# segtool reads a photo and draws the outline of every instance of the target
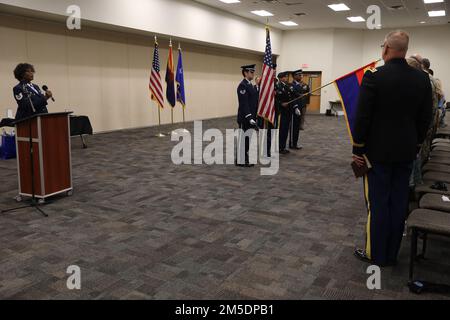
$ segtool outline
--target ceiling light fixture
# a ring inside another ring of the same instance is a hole
[[[239,3],[242,1],[238,0],[218,0],[224,3],[229,4]]]
[[[439,10],[435,11],[429,11],[428,13],[429,17],[439,17],[446,16],[446,14],[445,10]]]
[[[347,17],[348,20],[352,22],[365,22],[365,19],[364,18],[360,16],[355,16],[357,17]]]
[[[348,6],[343,3],[339,3],[341,4],[334,4],[328,5],[329,8],[335,11],[348,11],[351,9]]]
[[[298,24],[292,21],[280,21],[279,23],[286,26],[298,26]]]
[[[273,14],[265,10],[254,10],[256,11],[252,11],[250,12],[254,14],[262,17],[266,17],[273,16]]]
[[[439,3],[443,3],[445,1],[443,0],[424,0],[424,3],[427,4]]]

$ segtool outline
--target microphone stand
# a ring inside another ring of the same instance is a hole
[[[28,126],[29,134],[29,144],[30,166],[31,182],[32,198],[30,204],[23,206],[0,211],[1,213],[5,213],[19,210],[27,208],[33,208],[40,212],[45,218],[49,216],[40,208],[40,204],[36,198],[35,183],[34,157],[34,151],[32,133],[32,123],[31,119],[28,120],[29,128]],[[33,103],[31,99],[31,95],[27,88],[26,89],[26,84],[23,84],[22,89],[25,95],[26,94],[32,110],[33,114],[35,114],[36,110]]]

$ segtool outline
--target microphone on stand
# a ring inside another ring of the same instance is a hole
[[[49,89],[47,85],[43,85],[42,89],[45,91],[48,91]],[[54,103],[55,101],[55,100],[52,96],[51,99]]]
[[[25,84],[23,84],[22,89],[25,95],[26,93],[28,100],[30,103],[31,108],[33,113],[37,112],[36,111],[36,110],[30,96],[30,94],[27,88],[27,85]]]

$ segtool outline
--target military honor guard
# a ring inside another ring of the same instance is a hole
[[[307,112],[307,108],[310,103],[311,95],[309,94],[304,97],[302,101],[300,111],[301,111],[300,122],[300,130],[303,131],[305,126],[305,121]],[[311,92],[311,87],[307,84],[304,82],[303,75],[303,70],[301,73],[296,75],[297,79],[297,80],[300,84],[303,94]]]
[[[294,92],[292,86],[288,83],[289,77],[290,72],[283,72],[278,75],[279,80],[276,86],[276,97],[275,102],[276,106],[279,116],[279,149],[280,154],[284,155],[290,153],[287,149],[287,142],[289,134],[289,130],[291,122],[292,114],[292,106],[290,102],[294,99]]]
[[[16,120],[20,120],[31,116],[35,114],[39,114],[48,113],[47,106],[48,105],[47,101],[53,97],[52,92],[47,90],[43,93],[39,87],[33,83],[35,71],[33,65],[26,63],[21,63],[14,69],[14,76],[20,82],[13,89],[14,97],[18,105],[18,108],[16,114]]]
[[[259,97],[258,92],[252,82],[254,78],[256,65],[247,65],[242,67],[242,74],[244,78],[239,85],[237,89],[237,92],[239,104],[237,121],[240,129],[242,129],[244,133],[253,128],[258,127],[256,122]],[[237,147],[237,156],[236,165],[243,167],[251,167],[255,164],[250,164],[249,157],[250,138],[245,135],[240,135]]]
[[[293,104],[292,109],[292,116],[290,128],[289,139],[289,148],[295,150],[299,150],[303,148],[299,144],[300,130],[301,125],[302,109],[305,113],[306,105],[306,101],[304,97],[300,98],[305,93],[309,92],[309,87],[305,86],[301,83],[303,71],[301,69],[296,71],[292,72],[293,79],[292,88],[294,93],[294,97],[300,100],[296,100]]]

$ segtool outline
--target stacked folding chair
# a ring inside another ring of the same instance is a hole
[[[422,167],[423,179],[423,184],[417,185],[415,189],[418,201],[419,209],[413,211],[410,215],[407,223],[411,233],[411,242],[409,283],[411,291],[418,293],[426,291],[443,292],[449,292],[450,287],[442,284],[432,284],[422,281],[418,281],[414,279],[414,271],[415,263],[425,258],[429,235],[434,235],[450,237],[450,120],[445,128],[438,128],[437,120],[425,145],[429,147],[423,160],[424,166]],[[420,254],[418,254],[418,243],[420,238],[422,241],[422,249]]]

